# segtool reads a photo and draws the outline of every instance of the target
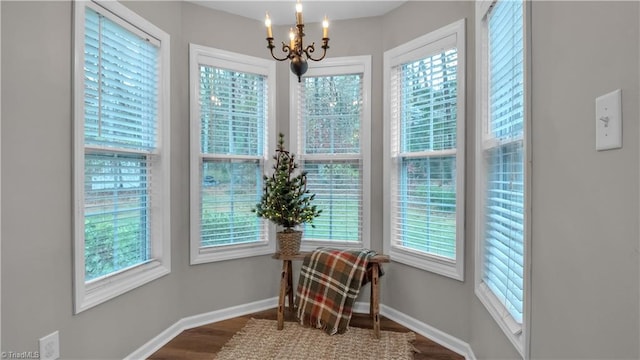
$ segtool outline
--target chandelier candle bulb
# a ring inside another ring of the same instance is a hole
[[[267,11],[265,21],[265,25],[267,29],[267,38],[273,38],[272,29],[272,25],[271,20]]]
[[[296,4],[296,15],[297,25],[299,25],[303,24],[302,5],[299,0],[298,1]]]
[[[290,28],[289,36],[290,38],[290,50],[293,51],[295,50],[295,34],[293,30],[293,28]]]
[[[328,32],[329,22],[327,17],[325,15],[323,22],[322,21],[323,31],[323,39],[326,38],[328,38]]]

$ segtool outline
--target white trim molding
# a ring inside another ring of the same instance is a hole
[[[466,359],[475,360],[476,358],[470,345],[463,341],[434,327],[413,318],[401,312],[382,304],[381,307],[381,314],[399,324],[457,353],[464,356]]]
[[[278,302],[278,298],[274,297],[241,305],[183,318],[179,320],[168,328],[125,357],[124,360],[145,359],[149,357],[183,331],[200,326],[225,320],[277,307]]]
[[[278,299],[274,297],[228,308],[182,318],[140,347],[125,357],[124,360],[146,359],[182,332],[186,330],[205,325],[277,307]],[[455,337],[385,305],[381,304],[381,314],[393,321],[461,355],[470,360],[475,360],[476,358],[469,344]],[[353,313],[369,313],[369,302],[356,302],[353,307]]]

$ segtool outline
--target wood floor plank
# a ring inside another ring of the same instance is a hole
[[[186,330],[181,333],[152,355],[149,359],[154,360],[189,360],[212,359],[215,355],[233,335],[242,329],[251,318],[277,320],[277,308],[238,317]],[[413,344],[419,352],[414,355],[414,360],[463,360],[464,357],[416,333],[416,339]],[[380,320],[381,330],[386,331],[408,332],[410,330],[381,315]],[[350,326],[370,329],[372,325],[369,314],[353,314]],[[295,316],[289,311],[285,311],[285,321],[295,321]]]

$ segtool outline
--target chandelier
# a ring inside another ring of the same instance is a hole
[[[271,25],[271,20],[267,12],[264,25],[267,27],[267,37],[268,47],[273,58],[278,61],[291,60],[290,69],[298,78],[299,83],[301,80],[301,76],[307,71],[308,67],[307,59],[315,61],[321,61],[326,55],[329,40],[328,35],[328,19],[325,17],[322,23],[323,29],[322,45],[323,53],[319,58],[311,57],[315,50],[315,43],[304,47],[303,43],[304,33],[304,27],[302,11],[302,5],[299,0],[296,2],[296,29],[290,28],[289,36],[290,38],[289,46],[282,41],[282,50],[285,56],[281,59],[274,54],[275,45],[273,45],[274,40]]]

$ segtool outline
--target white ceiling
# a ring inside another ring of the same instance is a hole
[[[351,19],[356,18],[377,16],[385,14],[406,2],[401,0],[384,1],[380,0],[357,1],[323,0],[302,0],[304,23],[321,22],[325,14],[331,20]],[[286,25],[295,24],[295,0],[265,1],[247,1],[243,0],[229,1],[205,0],[185,0],[193,3],[214,9],[262,21],[268,11],[274,25]]]

